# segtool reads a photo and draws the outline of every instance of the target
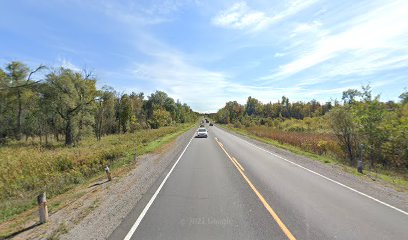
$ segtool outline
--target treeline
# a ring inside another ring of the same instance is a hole
[[[254,120],[259,120],[261,125],[270,124],[272,119],[303,119],[306,117],[313,117],[322,116],[333,108],[332,102],[327,102],[323,104],[315,100],[311,100],[310,102],[303,102],[299,101],[291,103],[287,97],[283,96],[281,100],[276,103],[271,102],[264,104],[255,98],[249,96],[245,105],[240,104],[236,101],[230,101],[215,114],[210,114],[218,123],[227,124],[242,124],[248,127],[250,125],[254,123]],[[334,100],[334,106],[338,106],[339,102]]]
[[[72,145],[79,142],[81,138],[86,135],[94,134],[99,141],[103,135],[121,133],[134,132],[140,129],[157,128],[174,124],[196,121],[198,115],[189,106],[173,99],[164,92],[158,91],[145,98],[144,93],[135,93],[127,94],[118,92],[110,87],[96,88],[96,79],[91,73],[74,71],[66,68],[50,69],[42,65],[35,69],[31,69],[22,62],[10,62],[4,69],[0,69],[0,143],[4,143],[11,139],[21,140],[22,138],[37,137],[46,143],[51,136],[58,141],[64,140],[66,145]],[[32,80],[35,76],[40,74],[45,77],[41,80]]]
[[[285,142],[285,134],[280,134],[276,131],[304,132],[309,131],[316,139],[317,133],[328,138],[327,134],[335,136],[336,141],[342,152],[341,156],[335,155],[339,158],[348,159],[349,165],[355,165],[357,160],[362,156],[372,168],[379,164],[386,167],[391,167],[408,170],[408,92],[401,93],[399,102],[390,101],[381,103],[379,96],[372,96],[371,88],[367,86],[360,90],[352,89],[343,92],[342,101],[327,102],[322,104],[314,100],[307,102],[298,102],[290,103],[288,98],[284,97],[276,103],[271,103],[264,104],[252,97],[248,97],[246,104],[242,105],[235,101],[227,102],[225,106],[216,113],[210,115],[213,119],[222,124],[233,124],[236,128],[262,126],[277,130],[268,135],[279,136],[281,143],[287,143],[294,142],[294,138]],[[318,140],[314,139],[306,144],[315,146],[306,146],[307,149],[318,149],[317,153],[322,154],[321,148],[326,143],[325,139]],[[286,137],[301,136],[298,134],[291,134],[287,132]],[[308,134],[302,134],[302,138],[306,139]],[[319,125],[314,128],[311,124]]]

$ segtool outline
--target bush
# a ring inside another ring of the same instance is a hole
[[[73,164],[71,160],[70,160],[66,157],[60,156],[56,161],[56,167],[59,172],[62,172],[67,171],[73,169]]]
[[[236,122],[235,122],[233,126],[235,127],[233,128],[242,128],[242,124],[238,121]]]
[[[287,131],[292,132],[305,132],[306,130],[303,126],[295,125],[291,125],[293,126],[289,126],[287,129]]]

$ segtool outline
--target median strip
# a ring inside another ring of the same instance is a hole
[[[244,171],[242,167],[235,158],[231,157],[229,153],[226,150],[221,142],[220,143],[216,137],[215,139],[218,144],[228,157],[230,160],[238,170],[242,176],[251,188],[255,193],[264,206],[268,211],[273,218],[277,223],[288,239],[292,240],[296,240],[296,239],[286,226],[281,220],[272,208],[261,194],[255,187],[249,179],[244,173],[243,171]]]

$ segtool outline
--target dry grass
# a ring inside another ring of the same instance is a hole
[[[337,143],[336,137],[332,134],[328,133],[299,132],[283,131],[268,127],[264,126],[255,126],[253,127],[246,128],[247,131],[259,137],[263,137],[267,138],[272,139],[282,144],[287,144],[301,148],[303,150],[321,155],[325,155],[324,154],[333,156],[337,158],[342,158],[343,154],[340,147]]]
[[[52,197],[65,192],[77,184],[82,183],[93,176],[104,171],[104,166],[108,164],[112,167],[123,165],[132,162],[135,152],[137,146],[138,155],[152,151],[163,141],[167,138],[179,132],[189,129],[191,125],[180,125],[151,130],[143,130],[136,133],[105,136],[100,142],[96,141],[94,137],[85,138],[78,147],[65,147],[60,143],[55,143],[47,147],[42,146],[35,142],[13,142],[6,146],[0,147],[0,192],[2,193],[0,197],[0,223],[19,213],[29,209],[35,204],[35,196],[42,191],[47,191],[47,197]]]

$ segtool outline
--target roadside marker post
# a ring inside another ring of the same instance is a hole
[[[108,181],[111,181],[112,180],[111,175],[110,169],[109,169],[108,165],[106,165],[105,170],[105,171],[107,175]]]
[[[363,161],[364,145],[362,144],[360,144],[360,160],[358,160],[357,169],[359,173],[363,174]]]
[[[48,211],[46,197],[46,193],[44,192],[37,196],[37,201],[39,208],[39,213],[40,223],[42,224],[47,222],[48,220]]]

